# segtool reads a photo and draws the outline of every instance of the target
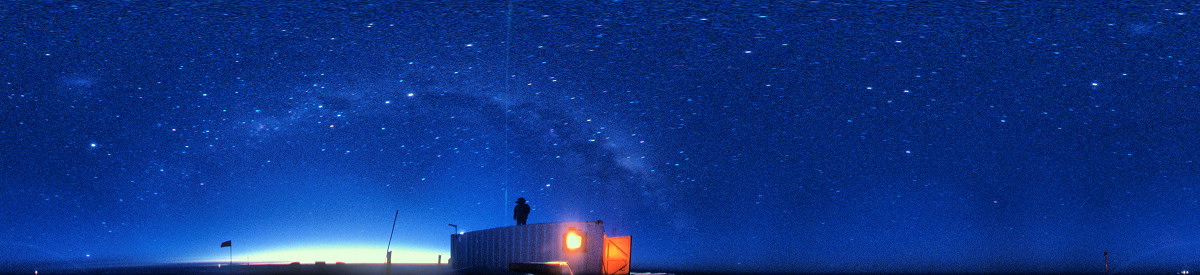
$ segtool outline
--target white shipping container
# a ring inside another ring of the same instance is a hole
[[[593,222],[566,222],[519,225],[468,232],[451,236],[451,255],[450,262],[455,269],[471,274],[513,274],[509,269],[509,263],[538,263],[565,262],[575,274],[605,274],[605,264],[606,235],[601,221]],[[610,255],[622,254],[622,256],[611,257],[609,269],[618,271],[610,271],[606,274],[628,274],[629,245],[627,237],[622,249],[613,249],[619,246],[608,245]]]

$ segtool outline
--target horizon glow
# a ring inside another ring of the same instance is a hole
[[[349,264],[384,264],[386,260],[386,249],[366,246],[302,246],[274,249],[263,251],[255,251],[240,255],[235,248],[233,260],[235,264],[244,261],[248,258],[251,263],[260,264],[285,264],[295,262],[299,262],[303,264],[310,264],[321,261],[331,264],[338,262],[343,262]],[[449,253],[423,250],[402,249],[393,247],[392,253],[392,264],[436,264],[440,254],[443,264],[448,261]],[[228,263],[229,258],[208,258],[203,260],[197,260],[192,262]]]

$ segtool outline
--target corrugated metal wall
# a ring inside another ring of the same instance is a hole
[[[473,272],[508,273],[508,264],[515,262],[543,262],[566,261],[575,274],[600,274],[602,270],[602,262],[604,239],[603,226],[596,222],[563,222],[520,225],[468,232],[457,236],[452,236],[451,259],[455,269],[463,269]],[[564,251],[564,237],[570,227],[577,228],[584,239],[583,252],[571,253]]]

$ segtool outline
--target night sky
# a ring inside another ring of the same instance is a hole
[[[467,231],[512,225],[513,200],[524,196],[534,208],[529,223],[603,220],[609,235],[632,235],[634,271],[857,272],[1102,272],[1106,250],[1117,273],[1200,269],[1200,19],[1200,6],[1182,1],[1153,4],[1057,4],[1010,1],[907,4],[902,2],[816,1],[512,1],[328,3],[229,1],[20,1],[0,5],[0,270],[77,269],[99,266],[227,260],[229,251],[218,244],[232,239],[235,260],[382,262],[394,213],[400,211],[393,248],[402,262],[435,262],[437,253],[449,257],[450,222]]]

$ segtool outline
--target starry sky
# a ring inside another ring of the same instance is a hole
[[[381,263],[394,212],[400,210],[392,248],[425,263],[449,251],[450,222],[467,231],[511,225],[512,201],[524,196],[534,208],[529,223],[603,220],[609,235],[633,235],[635,271],[841,272],[1102,272],[1106,250],[1117,273],[1200,270],[1200,168],[1200,116],[1200,6],[1178,2],[1119,4],[991,1],[920,4],[886,1],[513,1],[360,2],[232,1],[18,1],[0,7],[0,270],[226,260],[220,241],[233,240],[235,258],[256,261],[304,250],[319,257],[366,249]]]

